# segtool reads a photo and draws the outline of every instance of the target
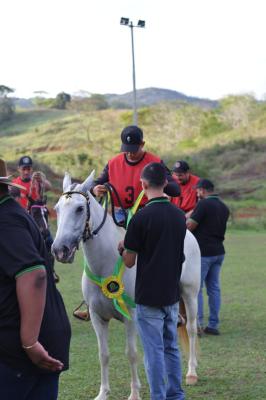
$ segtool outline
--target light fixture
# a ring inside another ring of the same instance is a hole
[[[129,23],[129,18],[124,18],[123,16],[120,20],[120,24],[123,25],[128,25]]]
[[[145,27],[145,21],[143,20],[139,20],[137,26],[143,28]]]

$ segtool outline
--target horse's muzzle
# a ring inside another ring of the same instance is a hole
[[[52,250],[52,254],[55,256],[56,260],[62,263],[72,263],[74,260],[75,253],[77,249],[77,246],[71,246],[71,248],[67,247],[69,246],[64,245],[59,248],[57,248],[53,243],[51,250]]]

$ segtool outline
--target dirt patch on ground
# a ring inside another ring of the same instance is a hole
[[[234,212],[234,218],[237,219],[242,219],[257,218],[261,218],[265,216],[266,214],[266,209],[263,208],[249,207],[248,208],[242,209],[239,210]]]

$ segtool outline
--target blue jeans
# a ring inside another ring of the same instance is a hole
[[[219,282],[220,271],[224,258],[224,254],[217,256],[205,257],[201,257],[201,286],[198,297],[198,325],[203,328],[204,322],[204,312],[203,295],[202,290],[204,281],[207,291],[209,307],[209,312],[208,327],[218,329],[219,323],[219,313],[221,304],[220,281]]]
[[[127,217],[122,209],[118,208],[115,209],[115,214],[116,222],[120,224],[125,223]]]
[[[17,369],[14,369],[0,362],[0,396],[1,400],[56,400],[58,396],[59,373],[54,373],[41,374],[37,373],[29,374],[24,373]]]
[[[182,371],[179,350],[177,340],[177,332],[178,304],[158,308],[136,304],[136,320],[139,333],[142,343],[144,351],[144,361],[145,369],[150,389],[151,400],[181,400],[185,399],[184,391],[181,386],[182,376]]]

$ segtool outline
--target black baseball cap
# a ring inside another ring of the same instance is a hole
[[[195,188],[200,188],[212,191],[214,190],[214,184],[208,179],[200,179],[196,185],[195,184]]]
[[[174,166],[172,172],[183,173],[187,172],[189,170],[189,166],[187,162],[182,160],[178,161],[174,164]]]
[[[133,152],[131,153],[137,152],[139,148],[143,141],[143,132],[139,127],[132,125],[133,126],[128,126],[122,130],[121,135],[121,139],[122,143],[121,148],[121,152]]]
[[[32,167],[31,166],[33,165],[33,161],[32,161],[31,157],[27,156],[24,156],[19,159],[19,164],[18,162],[19,167],[24,166]]]

